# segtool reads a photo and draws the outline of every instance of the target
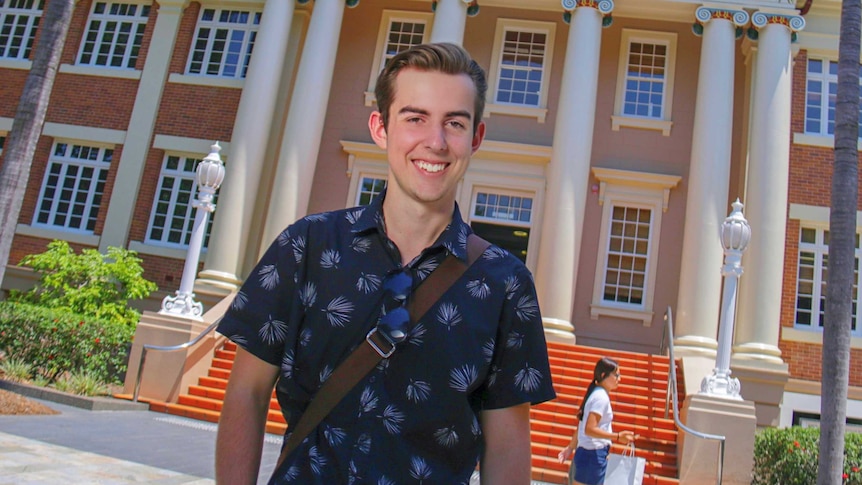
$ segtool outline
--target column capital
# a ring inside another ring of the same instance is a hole
[[[751,20],[752,26],[756,29],[760,30],[768,25],[776,24],[785,26],[791,33],[795,33],[804,29],[806,22],[804,18],[800,15],[791,15],[760,11],[752,13]]]
[[[480,8],[478,0],[461,0],[467,7],[467,15],[471,17],[476,16],[479,12]],[[436,12],[437,5],[440,0],[432,0],[432,6],[431,8],[432,12]]]
[[[708,23],[714,19],[721,19],[731,21],[736,27],[742,27],[748,24],[749,20],[749,15],[746,11],[739,9],[726,8],[706,6],[701,6],[696,9],[695,15],[697,23],[702,25]]]
[[[613,0],[561,0],[562,7],[565,11],[563,15],[564,20],[568,25],[571,21],[572,14],[576,9],[583,8],[592,8],[598,11],[602,16],[602,26],[607,27],[611,25],[613,21],[611,14],[615,5]]]
[[[188,6],[191,0],[164,0],[158,2],[158,13],[168,13],[172,12],[176,14],[181,14]]]
[[[359,5],[360,0],[345,0],[345,5],[349,8],[353,8]],[[310,2],[312,0],[296,0],[298,4],[303,5],[304,5]]]

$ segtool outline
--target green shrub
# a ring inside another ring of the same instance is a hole
[[[18,302],[0,302],[0,347],[8,356],[32,364],[36,373],[52,382],[65,373],[90,372],[97,379],[107,383],[120,383],[126,370],[127,358],[135,328],[121,321],[113,320],[99,320],[92,317],[85,317],[63,309],[44,308],[36,305]]]
[[[45,252],[27,256],[21,261],[21,265],[33,268],[40,276],[38,284],[28,292],[11,292],[9,300],[27,302],[50,308],[65,308],[82,315],[91,316],[98,319],[120,321],[132,327],[137,323],[140,313],[127,305],[129,300],[145,298],[157,289],[156,285],[143,277],[143,270],[136,252],[111,246],[106,256],[94,249],[85,249],[77,255],[66,241],[54,240]]]
[[[55,384],[56,388],[61,391],[84,396],[95,396],[107,394],[108,390],[104,382],[99,379],[94,373],[87,371],[72,373],[63,378],[58,380]]]
[[[21,358],[6,358],[0,365],[0,371],[5,379],[15,382],[26,382],[30,380],[33,375],[33,366]]]
[[[815,427],[803,428],[797,426],[783,429],[773,428],[766,429],[758,433],[755,439],[753,480],[751,485],[809,485],[817,482],[817,473],[819,454],[819,443],[820,429]],[[845,433],[844,483],[848,485],[862,485],[862,433]]]

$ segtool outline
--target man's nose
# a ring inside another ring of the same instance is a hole
[[[436,151],[445,151],[448,147],[445,131],[443,127],[434,127],[429,129],[426,140],[426,146],[430,149]]]

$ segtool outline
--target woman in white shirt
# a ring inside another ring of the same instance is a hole
[[[564,462],[571,454],[573,449],[577,446],[573,460],[575,468],[574,483],[578,485],[603,485],[607,466],[607,459],[611,444],[616,441],[626,445],[637,438],[632,431],[614,432],[612,427],[613,415],[609,393],[618,387],[620,379],[619,364],[614,360],[605,356],[596,363],[593,379],[586,392],[579,409],[577,433],[570,442],[558,455],[559,463]]]

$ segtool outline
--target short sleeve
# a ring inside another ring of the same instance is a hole
[[[596,413],[600,415],[600,419],[608,415],[611,411],[611,405],[609,397],[606,392],[593,392],[585,406],[585,410],[584,414],[585,418],[591,413]]]
[[[555,398],[545,339],[535,286],[531,275],[524,265],[518,265],[514,273],[506,279],[506,297],[497,336],[497,347],[491,365],[491,373],[483,402],[483,409],[495,409],[509,407],[525,403],[537,404]]]
[[[280,365],[291,326],[298,322],[295,313],[301,305],[294,304],[294,297],[302,261],[304,257],[305,239],[298,227],[294,225],[287,229],[274,241],[249,275],[223,317],[218,327],[218,331],[257,357],[273,365]]]

